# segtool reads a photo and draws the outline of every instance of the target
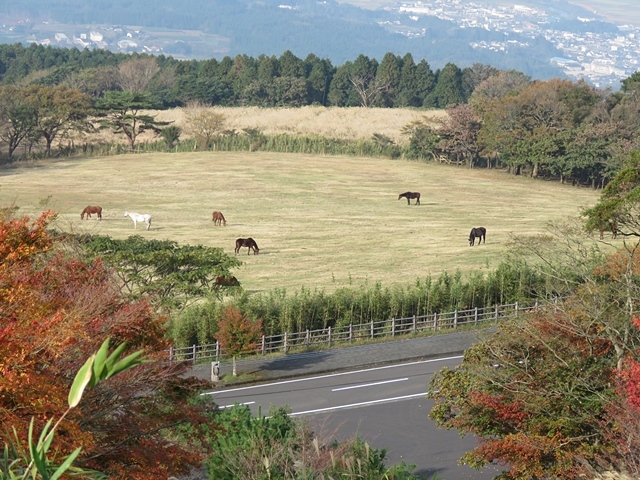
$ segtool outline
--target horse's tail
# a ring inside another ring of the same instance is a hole
[[[152,217],[150,215],[148,218],[147,226],[147,230],[149,230],[151,226],[152,221]]]

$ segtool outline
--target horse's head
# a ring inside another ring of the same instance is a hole
[[[129,214],[129,212],[125,211],[124,213],[124,217],[127,217]]]
[[[400,200],[403,196],[403,194],[401,194],[398,196],[398,200]]]

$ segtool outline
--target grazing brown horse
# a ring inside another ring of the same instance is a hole
[[[402,193],[398,196],[398,200],[404,197],[405,199],[406,197],[409,206],[410,203],[410,199],[416,199],[416,205],[420,205],[420,193],[418,192],[404,192],[406,193]]]
[[[240,282],[237,280],[235,276],[227,277],[218,276],[215,280],[215,287],[213,288],[219,289],[223,287],[228,287],[239,286]]]
[[[241,247],[248,247],[248,256],[253,248],[254,255],[258,255],[259,249],[256,242],[250,237],[245,239],[243,238],[237,238],[235,246],[235,254],[239,254],[238,253]]]
[[[612,234],[612,238],[615,239],[617,238],[618,231],[616,222],[612,221],[610,221],[608,230],[607,228],[603,228],[599,230],[600,236],[600,240],[603,240],[605,231],[610,230]]]
[[[81,214],[81,219],[84,219],[84,216],[87,215],[87,219],[91,218],[92,213],[93,214],[97,214],[98,219],[101,220],[102,218],[102,207],[98,206],[89,206],[85,207]]]
[[[218,225],[222,226],[222,225],[226,226],[226,220],[222,212],[216,211],[214,211],[212,215],[212,220],[214,223],[214,225]]]
[[[472,228],[472,229],[469,236],[469,245],[474,247],[475,243],[475,239],[479,237],[479,243],[480,245],[481,241],[484,243],[486,239],[486,228],[482,227],[478,227],[476,228]]]

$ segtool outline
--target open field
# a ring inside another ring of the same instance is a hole
[[[0,206],[17,205],[21,214],[38,215],[45,203],[60,214],[56,227],[69,231],[94,233],[124,238],[135,233],[149,239],[171,239],[183,244],[202,244],[219,247],[233,255],[235,238],[253,236],[262,251],[256,256],[241,252],[245,264],[233,273],[249,291],[262,291],[281,286],[290,291],[302,286],[330,289],[340,286],[380,281],[383,285],[412,282],[417,278],[449,271],[493,268],[503,259],[511,233],[535,234],[543,232],[546,221],[577,215],[581,208],[596,203],[599,192],[508,175],[502,172],[468,169],[396,160],[255,153],[199,152],[187,154],[151,154],[65,160],[46,165],[0,170]],[[131,219],[122,217],[125,210],[153,215],[152,230],[134,229]],[[487,227],[487,244],[468,247],[469,230],[477,225]],[[80,213],[86,205],[102,205],[104,220],[80,220]],[[408,205],[398,194],[405,191],[421,191],[422,206]],[[229,225],[215,228],[210,218],[213,210],[223,211]]]

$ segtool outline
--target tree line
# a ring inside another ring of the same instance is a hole
[[[400,56],[388,53],[379,61],[361,54],[354,60],[335,67],[329,59],[310,54],[303,60],[287,50],[280,57],[263,55],[254,58],[247,55],[204,60],[179,60],[162,55],[155,57],[137,54],[125,55],[102,50],[63,49],[36,45],[0,45],[0,83],[4,85],[15,84],[67,85],[93,97],[98,97],[108,90],[124,90],[149,93],[159,108],[183,105],[192,100],[212,105],[232,106],[295,107],[305,105],[440,108],[466,100],[485,71],[496,70],[480,64],[461,69],[452,63],[434,71],[426,60],[414,61],[411,54]],[[153,62],[131,62],[146,59]]]
[[[521,72],[500,70],[481,63],[462,69],[451,63],[434,72],[425,60],[415,63],[410,53],[402,57],[389,53],[380,62],[362,55],[337,67],[313,54],[302,60],[288,51],[279,57],[262,55],[256,58],[243,55],[221,60],[181,61],[165,56],[125,55],[96,50],[60,49],[40,46],[0,45],[0,144],[10,158],[21,144],[27,154],[41,144],[48,156],[55,141],[96,128],[110,128],[114,134],[123,136],[132,149],[139,135],[148,129],[163,137],[167,147],[178,146],[181,132],[177,127],[158,122],[144,110],[189,105],[188,127],[196,142],[187,148],[243,149],[377,155],[432,160],[474,167],[505,168],[510,172],[602,188],[620,169],[624,156],[637,146],[640,127],[639,72],[623,80],[620,92],[601,91],[585,83],[566,80],[533,81]],[[358,145],[327,145],[327,139],[268,139],[258,131],[235,132],[225,128],[224,118],[207,108],[212,105],[278,107],[296,107],[308,105],[398,108],[446,108],[448,116],[435,124],[420,120],[404,127],[407,143],[398,145],[378,135]]]

